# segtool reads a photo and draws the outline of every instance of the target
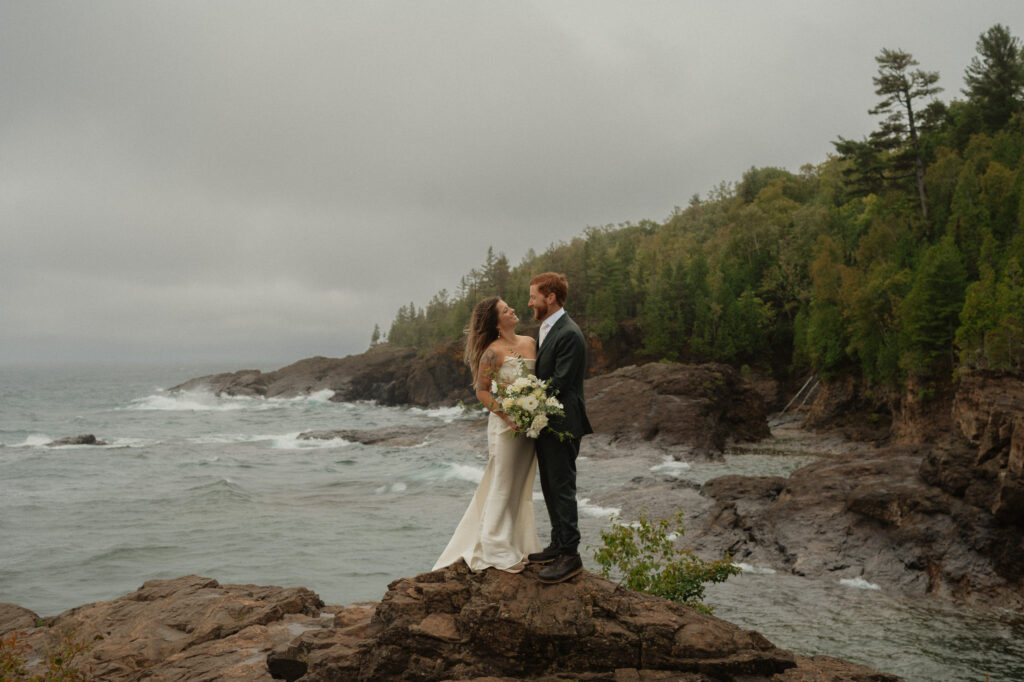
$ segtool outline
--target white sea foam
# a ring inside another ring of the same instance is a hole
[[[745,563],[740,562],[732,564],[737,567],[744,573],[758,575],[768,575],[775,574],[776,570],[766,567],[760,567]]]
[[[674,460],[671,455],[666,455],[662,463],[652,466],[649,470],[655,473],[660,473],[672,476],[677,478],[685,471],[691,468],[690,463]]]
[[[291,398],[265,398],[261,397],[216,395],[208,391],[198,390],[172,393],[160,392],[141,398],[133,400],[126,409],[142,411],[202,411],[225,412],[248,410],[258,411],[287,408],[296,404],[335,404],[330,401],[335,392],[329,388]]]
[[[589,498],[578,498],[578,510],[580,515],[596,518],[602,518],[619,517],[622,509],[611,507],[603,507],[590,503]]]
[[[202,445],[212,445],[246,443],[269,443],[272,448],[286,450],[306,450],[335,448],[353,444],[352,442],[342,438],[322,439],[300,439],[299,435],[303,432],[293,432],[285,434],[214,434],[192,437],[189,442]]]
[[[468,410],[460,406],[450,406],[428,409],[419,408],[413,407],[409,409],[410,412],[423,415],[434,418],[439,419],[445,423],[451,423],[457,419],[466,418],[470,417],[475,418],[479,416],[479,411],[475,410]]]
[[[375,489],[375,494],[380,495],[388,492],[395,493],[400,493],[407,490],[407,484],[401,481],[399,481],[389,485],[384,485],[380,486]]]
[[[457,479],[479,484],[483,477],[484,472],[484,468],[475,466],[455,463],[447,463],[449,469],[445,474],[445,479],[450,480]]]
[[[871,590],[881,590],[880,586],[870,582],[861,577],[857,577],[855,578],[848,578],[840,579],[839,583],[842,585],[858,589]]]
[[[273,449],[294,450],[328,449],[351,445],[352,442],[339,437],[330,439],[299,439],[300,431],[282,435],[254,436],[252,441],[271,441]]]
[[[27,437],[26,440],[21,443],[12,445],[9,447],[41,447],[53,441],[54,439],[46,435],[40,434],[32,434]]]
[[[591,504],[588,498],[578,498],[577,503],[578,513],[584,516],[607,519],[613,517],[618,518],[621,512],[620,508],[608,507],[602,507],[597,505]],[[542,492],[534,491],[532,496],[533,502],[543,502],[544,498]]]
[[[243,410],[262,409],[267,409],[275,406],[260,398],[232,396],[217,396],[211,393],[203,391],[184,391],[179,393],[158,393],[142,398],[133,400],[126,409],[142,411],[216,411],[223,412]]]

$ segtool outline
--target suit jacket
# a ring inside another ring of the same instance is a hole
[[[585,339],[579,327],[566,313],[549,330],[538,352],[535,367],[535,375],[542,380],[551,379],[550,387],[557,391],[557,397],[563,405],[565,413],[564,418],[552,419],[550,426],[556,431],[569,432],[576,439],[593,432],[586,414],[583,388],[587,352]]]

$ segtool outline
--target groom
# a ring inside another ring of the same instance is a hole
[[[550,429],[543,430],[536,445],[542,491],[552,527],[551,543],[540,552],[528,555],[529,562],[550,564],[539,570],[538,579],[544,583],[559,583],[579,574],[583,568],[578,549],[580,538],[576,497],[576,461],[582,436],[593,432],[585,411],[583,384],[586,362],[586,344],[581,331],[563,309],[569,285],[563,275],[548,272],[535,276],[530,282],[529,306],[540,323],[535,375],[542,380],[550,379],[550,387],[555,390],[565,412],[564,418],[551,419]],[[572,436],[563,441],[552,434],[552,430],[568,433]]]

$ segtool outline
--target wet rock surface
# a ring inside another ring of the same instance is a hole
[[[52,441],[46,444],[47,447],[55,447],[75,445],[89,445],[104,446],[109,444],[105,441],[97,439],[93,434],[83,434],[77,436],[67,437]]]
[[[896,680],[891,676],[829,657],[802,657],[778,648],[761,635],[664,599],[620,589],[616,584],[587,573],[560,585],[541,585],[535,578],[536,566],[519,575],[490,570],[474,574],[461,562],[445,569],[392,582],[380,603],[326,608],[315,594],[304,589],[224,584],[196,576],[147,583],[136,592],[115,600],[80,606],[32,628],[34,614],[6,605],[0,608],[0,635],[19,629],[34,652],[42,653],[70,634],[89,645],[74,663],[91,680],[300,680],[304,682],[346,680],[551,680],[573,678],[584,680]]]
[[[919,596],[930,595],[966,602],[1024,608],[1024,591],[1021,584],[1024,550],[1020,529],[1003,523],[962,496],[953,495],[923,480],[919,473],[923,461],[938,454],[935,446],[896,445],[879,448],[867,447],[826,457],[799,469],[787,478],[727,476],[706,481],[700,492],[707,504],[689,519],[687,541],[705,554],[729,553],[737,560],[813,577],[830,574],[840,578],[863,578],[885,590]]]
[[[272,398],[276,397],[289,398],[327,390],[334,391],[332,400],[339,402],[346,401],[373,400],[385,405],[409,405],[428,406],[454,403],[461,399],[472,403],[471,378],[461,358],[461,345],[457,342],[439,347],[426,354],[420,354],[416,350],[381,344],[361,354],[338,358],[316,357],[304,359],[275,371],[246,370],[209,375],[192,379],[167,390],[172,392],[202,390],[218,395]]]
[[[399,427],[375,429],[360,429],[324,430],[299,433],[298,440],[333,440],[338,439],[368,445],[375,445],[405,447],[415,446],[420,444],[444,427]]]
[[[741,442],[761,439],[770,435],[763,397],[731,367],[719,364],[688,365],[660,363],[626,367],[588,380],[585,386],[588,414],[596,433],[611,435],[614,441],[630,442],[649,441],[670,448],[684,448],[697,453],[713,454],[720,452],[730,440]]]

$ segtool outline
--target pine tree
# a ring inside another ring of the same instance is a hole
[[[982,121],[988,131],[998,131],[1014,113],[1024,111],[1024,50],[1018,38],[1011,35],[1008,28],[998,23],[979,37],[976,47],[978,53],[966,69],[964,79],[966,86],[962,91],[980,110]]]

